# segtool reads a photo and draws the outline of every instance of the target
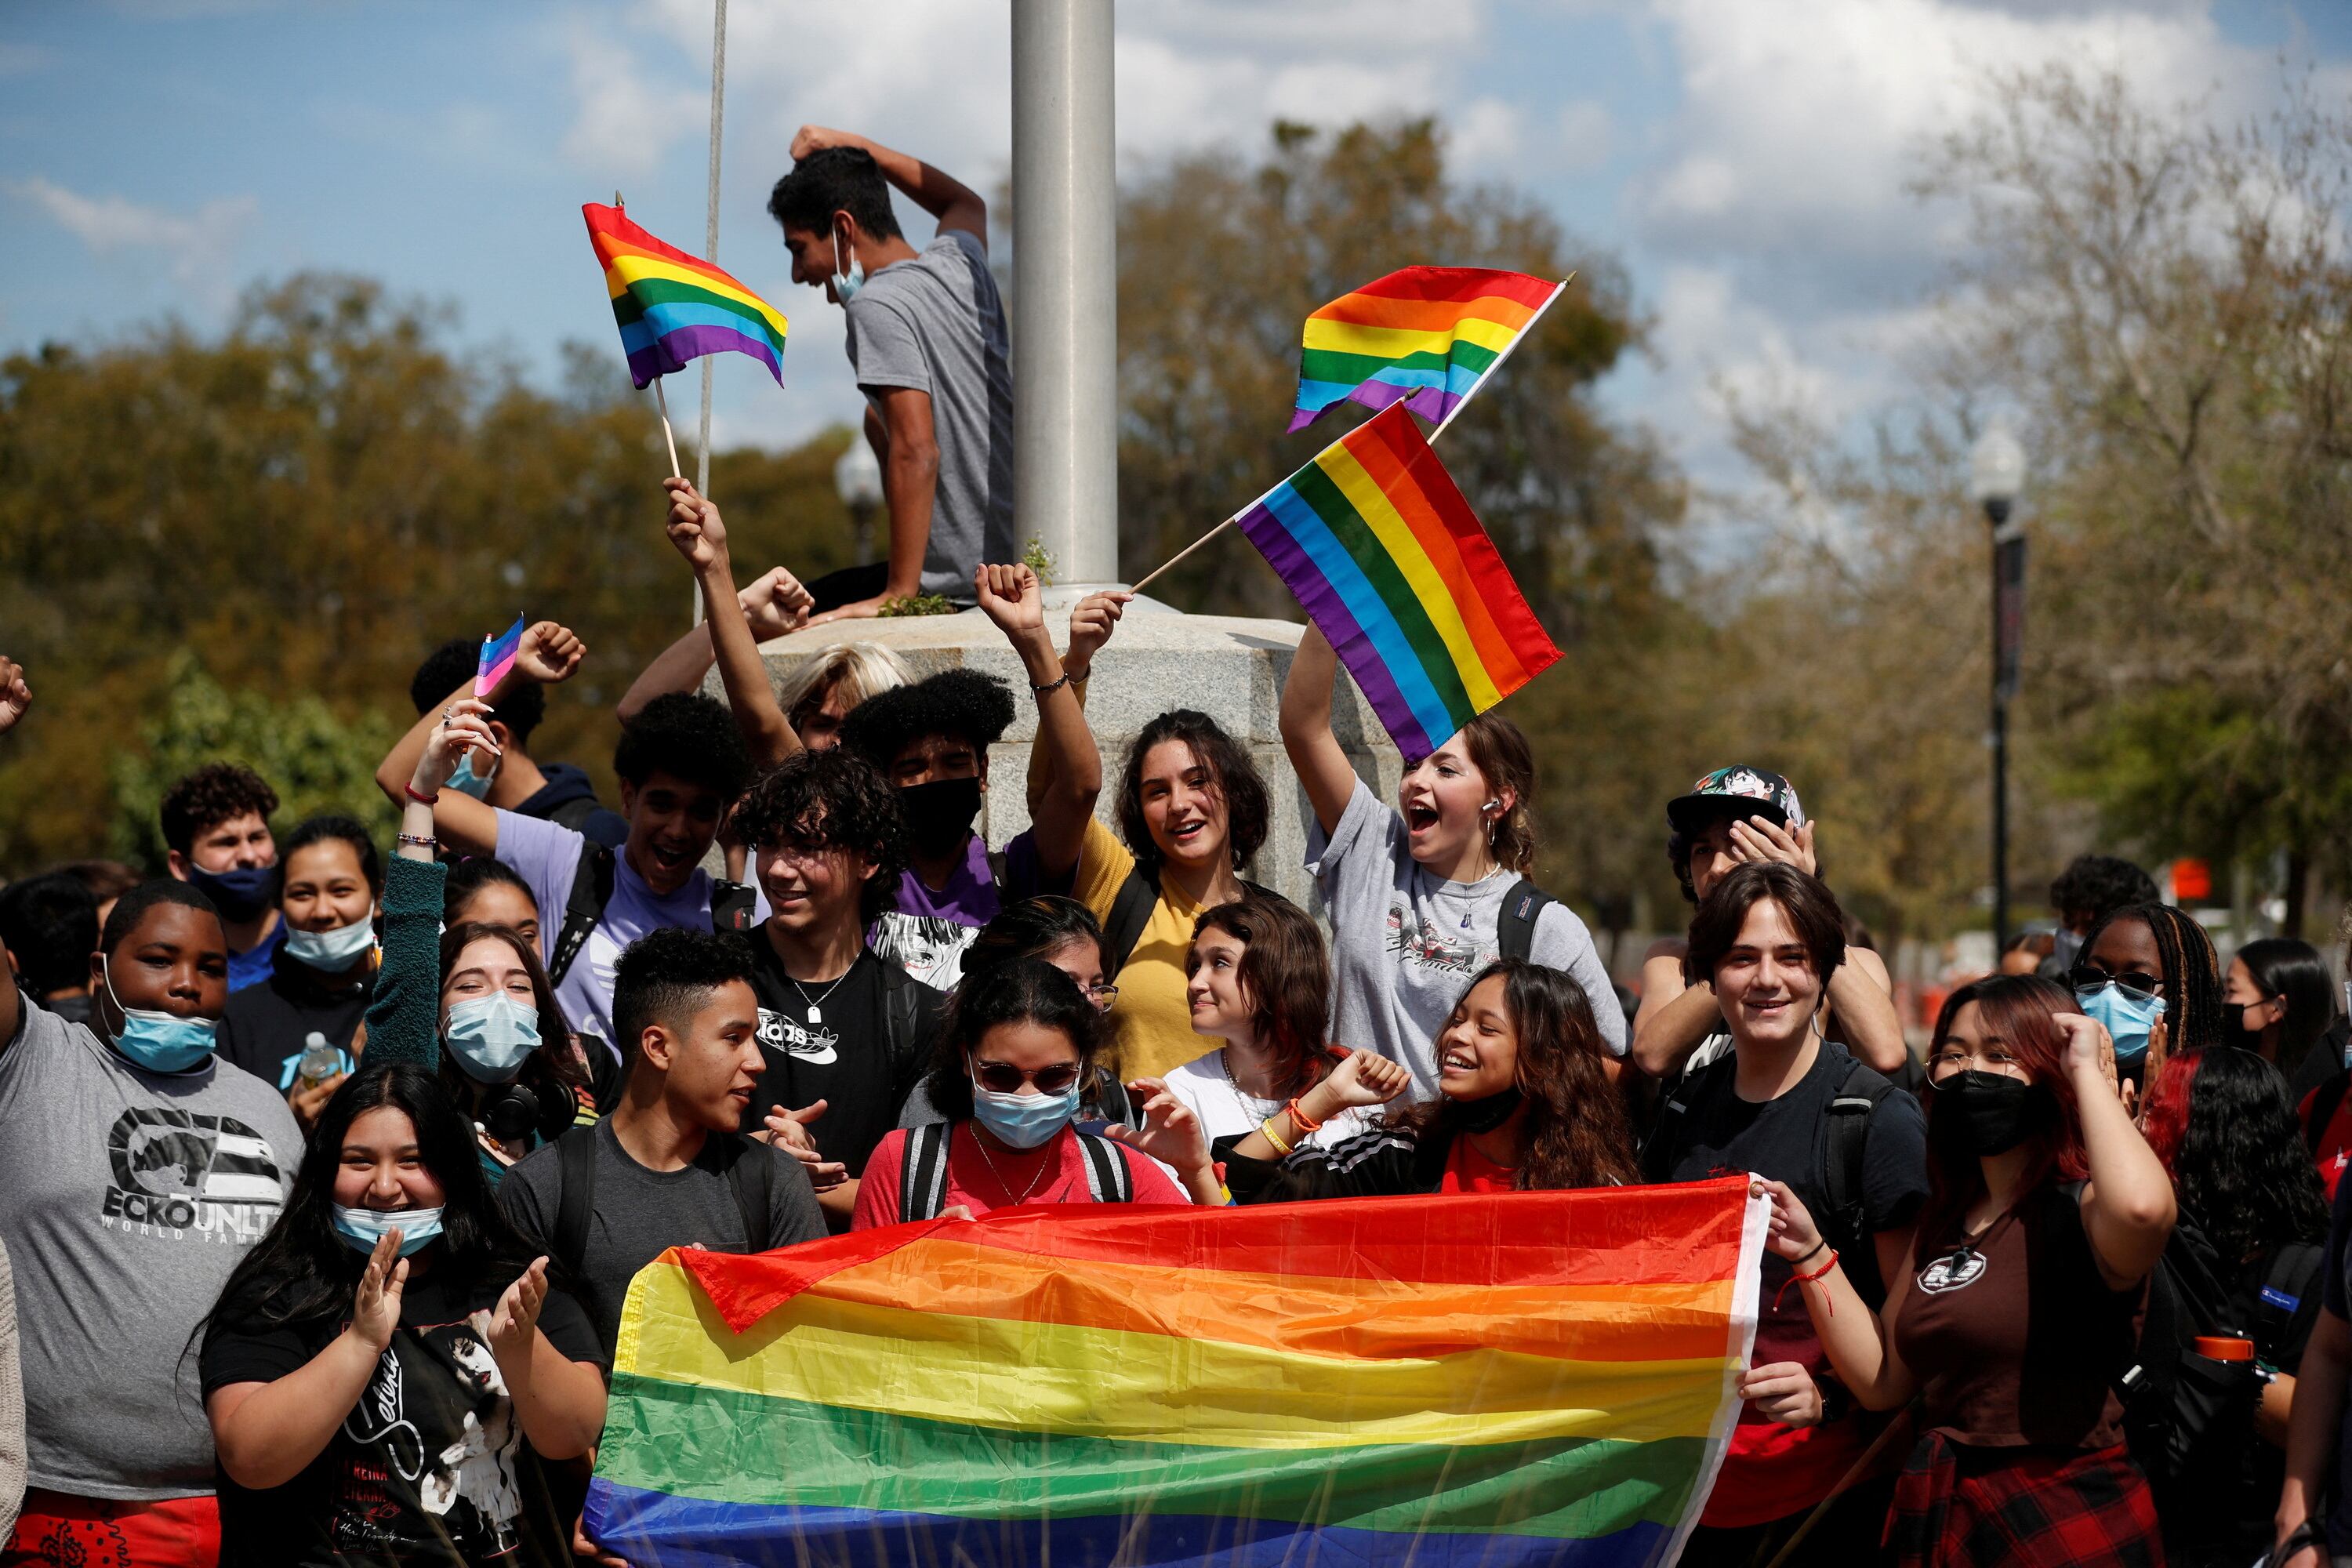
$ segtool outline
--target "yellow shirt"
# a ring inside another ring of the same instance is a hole
[[[1159,1077],[1215,1048],[1222,1042],[1195,1033],[1191,1026],[1185,963],[1196,918],[1202,910],[1171,881],[1164,881],[1148,923],[1124,967],[1112,979],[1120,990],[1110,1014],[1116,1026],[1114,1068],[1123,1081],[1140,1077]],[[1119,889],[1135,868],[1133,854],[1097,819],[1088,820],[1073,883],[1072,894],[1101,921],[1107,921]]]

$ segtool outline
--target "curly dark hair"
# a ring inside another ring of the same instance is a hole
[[[732,931],[698,931],[678,928],[659,928],[639,938],[622,952],[616,969],[611,1017],[625,1062],[633,1062],[645,1027],[655,1023],[681,1033],[719,987],[736,981],[751,982],[754,955],[747,940]]]
[[[859,752],[887,773],[907,744],[934,734],[966,739],[982,756],[1013,723],[1016,712],[1011,689],[1002,679],[977,670],[956,668],[939,672],[919,681],[877,693],[857,705],[841,722],[840,742]]]
[[[869,924],[891,905],[908,859],[904,819],[894,791],[877,768],[862,755],[845,746],[824,752],[801,752],[761,777],[736,807],[734,829],[753,850],[792,840],[810,848],[840,848],[865,858],[876,868],[861,896],[861,918]]]
[[[266,822],[280,806],[276,792],[250,768],[218,761],[200,766],[173,784],[163,795],[159,812],[162,833],[167,845],[184,856],[189,854],[195,837],[215,826],[249,813],[257,815]]]
[[[480,643],[461,637],[441,644],[419,665],[408,690],[415,713],[420,716],[448,702],[451,694],[467,684],[478,671]],[[514,742],[524,746],[544,718],[546,707],[545,689],[538,681],[517,676],[504,682],[493,717],[508,730]]]
[[[1192,709],[1164,712],[1149,721],[1129,748],[1119,788],[1117,809],[1122,836],[1138,866],[1148,876],[1156,876],[1163,858],[1147,826],[1141,795],[1143,762],[1155,746],[1171,740],[1185,742],[1208,773],[1212,788],[1224,800],[1228,817],[1228,850],[1232,866],[1237,868],[1247,863],[1265,842],[1270,817],[1270,798],[1264,778],[1247,752],[1207,714]]]
[[[2172,1175],[2182,1210],[2228,1263],[2246,1264],[2284,1245],[2323,1242],[2328,1227],[2327,1202],[2315,1167],[2305,1150],[2290,1089],[2277,1070],[2251,1050],[2223,1046],[2170,1060],[2159,1075],[2158,1087],[2169,1098],[2185,1091],[2187,1117],[2176,1138],[2165,1137],[2157,1151]]]
[[[1241,899],[1206,910],[1195,920],[1194,940],[1210,930],[1221,931],[1245,944],[1237,977],[1250,1002],[1255,1039],[1269,1059],[1277,1097],[1287,1100],[1310,1089],[1336,1066],[1326,1048],[1330,1007],[1331,971],[1321,932],[1311,918],[1291,901],[1271,892],[1245,891]],[[1185,967],[1188,977],[1197,969],[1197,953],[1188,951]]]
[[[1461,1017],[1470,993],[1488,978],[1500,976],[1517,1037],[1517,1085],[1528,1109],[1524,1156],[1514,1180],[1518,1190],[1561,1190],[1640,1181],[1631,1123],[1604,1064],[1608,1052],[1588,995],[1567,973],[1525,960],[1504,958],[1491,963],[1470,979],[1446,1027]],[[1420,1140],[1457,1134],[1465,1113],[1457,1103],[1442,1096],[1383,1120]]]
[[[901,231],[893,209],[889,190],[877,162],[863,148],[836,147],[821,150],[801,159],[772,187],[767,209],[782,227],[829,233],[833,212],[846,211],[867,234],[878,239],[899,237]]]
[[[640,787],[658,770],[690,784],[713,790],[730,802],[741,795],[754,773],[752,762],[727,705],[699,693],[671,693],[654,698],[625,726],[613,760],[616,775]]]
[[[1077,1052],[1083,1082],[1087,1080],[1108,1034],[1104,1018],[1067,973],[1039,958],[1015,959],[991,972],[985,986],[961,988],[957,1002],[942,1023],[924,1087],[931,1107],[948,1122],[968,1120],[973,1113],[973,1096],[968,1062],[989,1030],[1001,1025],[1025,1022],[1065,1034]]]
[[[2106,930],[2118,922],[2137,922],[2150,931],[2158,955],[2165,1002],[2165,1055],[2187,1054],[2227,1043],[2223,1031],[2223,993],[2216,951],[2202,926],[2184,910],[2160,903],[2142,903],[2113,910],[2087,933],[2081,952],[2085,959]],[[2150,1058],[2144,1066],[2148,1073],[2159,1069],[2162,1062]]]
[[[2154,905],[2159,901],[2158,889],[2148,873],[2134,863],[2116,857],[2088,853],[2077,856],[2050,885],[2050,902],[2063,916],[2086,914],[2095,922],[2103,922],[2116,910],[2131,906]]]

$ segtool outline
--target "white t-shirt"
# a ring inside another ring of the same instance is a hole
[[[1207,1140],[1248,1134],[1283,1109],[1285,1101],[1259,1100],[1241,1092],[1224,1068],[1222,1049],[1214,1049],[1171,1070],[1164,1079],[1171,1092],[1195,1112]],[[1301,1141],[1299,1146],[1333,1144],[1367,1129],[1370,1118],[1365,1111],[1352,1107],[1328,1120],[1318,1131]]]

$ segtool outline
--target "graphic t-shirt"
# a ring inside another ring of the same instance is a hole
[[[875,270],[845,307],[845,349],[861,390],[874,405],[887,389],[911,389],[928,395],[939,458],[920,590],[970,603],[977,564],[1017,559],[1013,510],[1013,399],[1006,319],[982,241],[966,231],[943,230],[917,256]]]
[[[19,1034],[0,1047],[0,1233],[13,1263],[31,1485],[81,1497],[146,1500],[207,1495],[215,1489],[214,1447],[197,1400],[195,1359],[182,1352],[242,1256],[275,1223],[302,1152],[302,1136],[275,1088],[215,1057],[186,1074],[152,1073],[134,1067],[83,1026],[68,1024],[26,999]]]
[[[1084,1152],[1075,1132],[1066,1127],[1042,1150],[991,1155],[981,1145],[970,1121],[955,1123],[949,1135],[947,1181],[941,1208],[962,1205],[976,1217],[1001,1207],[1093,1202]],[[861,1230],[899,1223],[900,1183],[908,1131],[895,1130],[875,1148],[859,1190],[850,1228]],[[1190,1197],[1160,1163],[1119,1143],[1111,1145],[1127,1166],[1135,1204],[1190,1204]]]
[[[1171,879],[1163,879],[1150,920],[1123,967],[1112,978],[1119,992],[1109,1015],[1115,1026],[1115,1047],[1109,1062],[1122,1079],[1162,1076],[1213,1048],[1221,1042],[1196,1033],[1192,1026],[1185,965],[1196,920],[1203,907],[1188,898]],[[1101,921],[1107,921],[1119,889],[1137,865],[1132,854],[1099,819],[1088,819],[1071,893]]]
[[[964,952],[1003,905],[1044,890],[1033,832],[1024,830],[1008,843],[1002,858],[1004,874],[1000,881],[984,840],[976,833],[967,838],[964,855],[942,888],[932,889],[911,867],[903,872],[890,909],[879,916],[868,931],[868,945],[882,960],[898,964],[913,978],[944,993],[961,981]]]
[[[268,1568],[343,1568],[348,1565],[569,1564],[569,1521],[559,1521],[539,1459],[530,1447],[487,1337],[487,1315],[510,1280],[447,1281],[430,1273],[405,1285],[398,1329],[361,1397],[320,1454],[292,1480],[267,1490],[248,1490],[224,1478],[221,1491],[223,1562]],[[301,1331],[243,1321],[227,1304],[206,1335],[200,1359],[205,1394],[236,1384],[273,1382],[304,1367],[345,1325]],[[569,1296],[551,1289],[541,1308],[539,1330],[566,1360],[605,1365],[586,1316]]]
[[[709,931],[712,878],[698,867],[676,893],[656,896],[631,865],[625,851],[616,851],[612,898],[555,994],[568,1021],[582,1036],[593,1036],[618,1058],[611,1020],[612,994],[618,958],[630,943],[651,931],[672,927]],[[542,960],[550,956],[562,929],[564,913],[587,839],[567,827],[498,809],[496,857],[527,881],[541,911],[541,940]],[[755,893],[754,921],[764,921],[770,912],[763,894]]]
[[[795,984],[763,931],[750,934],[754,955],[751,983],[760,1005],[759,1042],[767,1065],[740,1126],[747,1133],[761,1131],[770,1108],[799,1109],[823,1098],[828,1109],[808,1127],[824,1159],[844,1163],[852,1176],[859,1175],[877,1142],[898,1125],[900,1109],[926,1065],[942,1001],[929,987],[919,988],[913,1037],[894,1047],[888,1037],[886,966],[869,951],[861,953],[850,969],[834,982]]]
[[[1201,1121],[1204,1137],[1213,1145],[1220,1140],[1245,1136],[1284,1108],[1285,1101],[1262,1100],[1241,1091],[1227,1071],[1221,1050],[1213,1047],[1207,1053],[1168,1072],[1164,1080],[1170,1091],[1192,1110]],[[1328,1119],[1317,1131],[1299,1139],[1294,1146],[1330,1146],[1368,1129],[1368,1112],[1350,1107]]]
[[[1379,1052],[1410,1069],[1413,1099],[1433,1100],[1440,1090],[1435,1038],[1474,975],[1499,955],[1497,930],[1505,897],[1520,879],[1505,869],[1475,882],[1453,882],[1433,876],[1412,858],[1404,819],[1360,781],[1328,841],[1318,824],[1309,823],[1306,868],[1317,879],[1331,923],[1335,1038]],[[1584,990],[1609,1050],[1622,1057],[1627,1047],[1623,1015],[1586,927],[1571,910],[1555,900],[1537,916],[1530,951],[1533,961],[1569,973]]]
[[[1751,1103],[1736,1093],[1734,1064],[1723,1062],[1679,1089],[1686,1109],[1668,1130],[1666,1178],[1679,1183],[1748,1172],[1786,1182],[1815,1215],[1827,1212],[1828,1195],[1822,1188],[1828,1108],[1853,1061],[1843,1047],[1826,1043],[1801,1080],[1776,1100]],[[1830,1491],[1867,1445],[1868,1436],[1854,1414],[1811,1427],[1792,1428],[1772,1422],[1745,1404],[1702,1522],[1727,1528],[1763,1522],[1811,1508]],[[1908,1092],[1891,1091],[1871,1113],[1863,1162],[1864,1225],[1872,1234],[1909,1225],[1927,1194],[1924,1115]],[[1789,1262],[1768,1251],[1761,1262],[1761,1291],[1751,1365],[1800,1363],[1818,1380],[1832,1377],[1799,1289],[1780,1289],[1792,1272]]]

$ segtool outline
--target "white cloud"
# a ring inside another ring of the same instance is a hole
[[[98,256],[121,251],[159,250],[169,252],[171,276],[194,290],[208,307],[225,303],[234,286],[224,265],[240,236],[257,214],[258,203],[251,195],[215,199],[185,215],[136,204],[118,195],[90,197],[37,175],[7,184],[8,190],[35,205]]]
[[[575,110],[561,148],[567,160],[604,180],[640,177],[656,169],[678,141],[708,125],[708,89],[678,85],[637,50],[583,26],[573,29],[567,41]]]

